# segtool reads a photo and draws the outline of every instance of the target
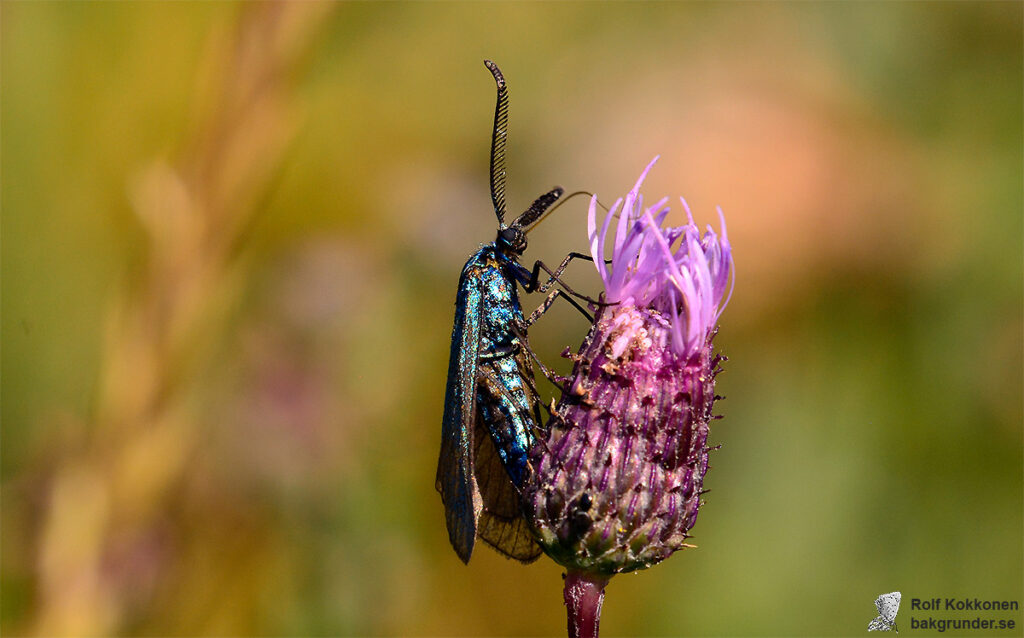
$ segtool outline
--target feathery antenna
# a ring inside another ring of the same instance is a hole
[[[490,165],[490,183],[491,195],[495,213],[501,226],[504,227],[504,219],[506,210],[505,199],[505,149],[507,136],[508,94],[506,82],[499,68],[491,60],[485,60],[484,64],[493,75],[497,86],[497,97],[492,138]]]

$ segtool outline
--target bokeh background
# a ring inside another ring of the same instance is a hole
[[[902,590],[901,628],[909,627],[909,598],[965,596],[1023,601],[1022,494],[1022,4],[1016,3],[289,4],[4,2],[2,6],[2,554],[0,629],[6,635],[558,635],[564,632],[560,569],[545,558],[526,568],[481,548],[465,568],[450,550],[434,481],[455,287],[463,260],[496,229],[486,185],[494,86],[481,60],[497,60],[510,83],[509,201],[513,212],[555,184],[615,200],[655,153],[663,155],[645,192],[688,197],[699,222],[716,222],[715,204],[726,212],[739,275],[716,343],[730,357],[720,381],[709,495],[694,532],[697,546],[646,572],[612,579],[601,624],[605,635],[862,635],[879,593]],[[585,248],[586,200],[568,202],[531,237],[528,261]],[[565,371],[562,348],[577,346],[588,326],[575,312],[556,307],[531,333],[539,356]],[[567,274],[574,287],[596,294],[596,274],[582,263]]]

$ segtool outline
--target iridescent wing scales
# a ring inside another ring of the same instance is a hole
[[[473,448],[474,424],[477,420],[476,387],[478,364],[482,294],[478,278],[470,272],[463,275],[458,292],[450,355],[442,430],[442,440],[435,486],[440,493],[446,512],[446,520],[451,544],[460,558],[467,564],[472,552],[477,532],[477,523],[482,507],[482,500],[473,469]]]

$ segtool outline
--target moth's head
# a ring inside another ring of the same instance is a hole
[[[505,252],[521,255],[527,247],[527,240],[526,235],[518,226],[514,225],[508,227],[500,228],[495,242],[498,248]]]

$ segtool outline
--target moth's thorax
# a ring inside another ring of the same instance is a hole
[[[515,334],[514,327],[523,322],[523,315],[519,298],[514,270],[516,263],[491,243],[484,246],[468,260],[463,270],[460,289],[464,289],[468,279],[475,281],[482,293],[481,310],[481,345],[484,347],[512,343]]]

